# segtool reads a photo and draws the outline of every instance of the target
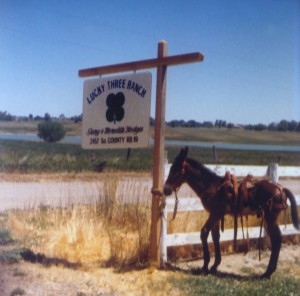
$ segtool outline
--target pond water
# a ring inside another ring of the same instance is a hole
[[[253,144],[236,144],[216,142],[210,142],[188,141],[190,142],[184,141],[180,141],[166,140],[165,143],[168,146],[179,146],[184,147],[182,146],[198,147],[211,148],[215,145],[215,148],[223,149],[238,150],[246,150],[279,151],[296,152],[300,152],[300,146],[271,145]],[[14,140],[35,141],[41,141],[36,135],[30,134],[0,134],[0,140]],[[61,142],[68,143],[76,143],[81,144],[81,136],[66,136]],[[153,139],[150,139],[149,144],[153,146]]]
[[[12,140],[29,141],[42,141],[37,135],[31,134],[0,134],[0,140]],[[81,143],[81,137],[79,136],[66,136],[63,140],[62,142],[69,143]]]

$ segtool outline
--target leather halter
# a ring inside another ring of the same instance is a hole
[[[184,160],[182,167],[182,172],[181,170],[182,175],[184,175],[186,171],[186,168],[188,163],[185,161]]]

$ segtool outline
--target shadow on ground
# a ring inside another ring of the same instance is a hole
[[[250,281],[257,280],[261,279],[259,275],[244,275],[227,272],[224,272],[218,271],[215,273],[204,273],[201,268],[187,269],[182,268],[177,266],[173,266],[172,264],[166,264],[166,269],[171,271],[185,273],[183,274],[194,275],[199,275],[206,276],[209,274],[219,278],[231,278],[236,280],[245,281]]]

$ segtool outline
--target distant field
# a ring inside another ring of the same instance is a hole
[[[24,134],[37,134],[37,127],[40,122],[41,121],[0,121],[0,133]],[[67,135],[80,135],[81,133],[81,123],[75,123],[72,121],[68,120],[63,122],[64,125],[67,131]]]
[[[96,151],[83,150],[80,145],[76,144],[49,143],[24,141],[0,140],[0,171],[5,172],[13,172],[17,171],[26,172],[68,172],[91,171],[96,170],[98,164],[105,162],[106,168],[116,170],[129,170],[146,171],[151,172],[153,151],[151,147],[143,149],[132,149],[129,160],[127,157],[127,149],[105,150],[94,150]],[[246,131],[242,129],[236,129],[228,130],[224,128],[174,128],[166,127],[166,139],[185,141],[219,142],[228,143],[253,144],[288,145],[300,146],[300,133],[292,132],[264,132]],[[218,163],[227,164],[238,164],[267,165],[271,163],[280,161],[280,165],[300,166],[300,152],[264,151],[237,150],[217,149],[217,159]],[[38,122],[0,122],[0,133],[37,134],[37,128]],[[208,148],[190,147],[190,151],[189,156],[198,160],[203,163],[213,163],[214,160],[212,148]],[[81,123],[76,124],[67,120],[64,124],[67,130],[67,135],[80,135],[81,131]],[[181,147],[167,146],[168,159],[171,163]],[[151,131],[153,137],[153,128]]]
[[[188,141],[218,142],[229,143],[257,144],[280,145],[291,145],[300,146],[300,132],[281,132],[259,131],[252,131],[241,129],[232,129],[230,130],[226,128],[176,128],[166,127],[166,138],[170,139]]]
[[[169,139],[183,141],[192,141],[215,142],[249,144],[287,145],[291,145],[300,146],[300,132],[281,132],[259,131],[252,131],[241,129],[213,128],[176,128],[166,127],[166,139]],[[0,133],[37,134],[37,126],[39,122],[34,121],[6,122],[0,121]],[[81,123],[75,123],[69,120],[63,122],[64,125],[67,131],[67,135],[81,135]],[[151,135],[154,136],[153,128],[151,128]]]

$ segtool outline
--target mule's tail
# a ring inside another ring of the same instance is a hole
[[[295,197],[291,191],[289,189],[285,188],[283,189],[287,196],[291,204],[291,212],[292,220],[293,224],[296,229],[300,230],[299,215],[298,217],[297,205]]]

